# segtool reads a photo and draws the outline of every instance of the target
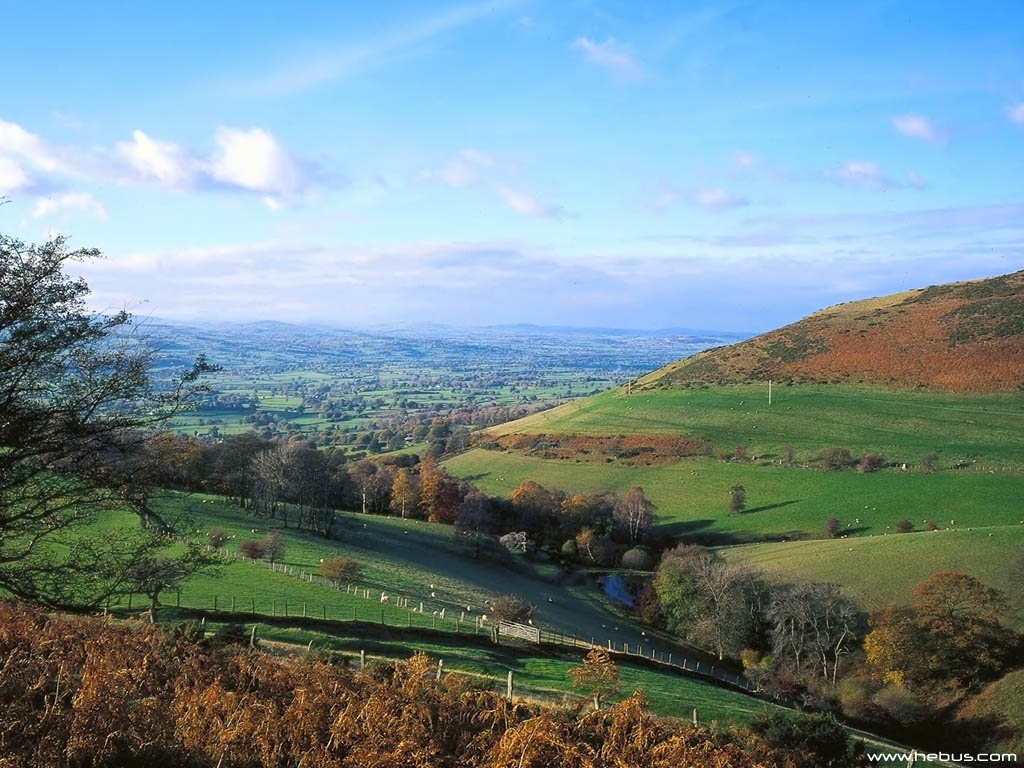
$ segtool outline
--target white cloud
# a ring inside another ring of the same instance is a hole
[[[62,169],[63,164],[49,145],[39,137],[25,130],[20,125],[0,120],[0,154],[18,157],[45,172],[54,172]]]
[[[480,181],[481,171],[494,167],[494,161],[489,155],[472,148],[464,148],[444,166],[437,170],[428,170],[420,173],[420,179],[436,179],[451,187],[465,187],[474,185]]]
[[[32,181],[26,171],[13,159],[0,154],[0,194],[4,194],[29,186]]]
[[[115,153],[126,161],[143,180],[171,187],[179,187],[192,185],[199,166],[184,148],[172,143],[153,139],[140,130],[134,130],[131,142],[119,142],[115,147]]]
[[[39,199],[32,211],[33,218],[41,218],[51,216],[67,210],[73,210],[82,211],[90,214],[101,221],[108,218],[107,210],[91,194],[79,193],[71,193]]]
[[[838,169],[828,174],[831,178],[842,183],[878,189],[887,189],[898,186],[893,180],[888,177],[876,162],[850,160]]]
[[[525,215],[548,218],[561,219],[567,214],[562,206],[541,202],[522,192],[497,183],[493,188],[495,193],[502,202],[510,208]]]
[[[945,144],[947,140],[947,135],[924,116],[913,114],[893,116],[892,123],[896,131],[905,136],[940,145]]]
[[[723,210],[748,205],[748,200],[733,195],[721,188],[714,188],[700,188],[693,190],[690,196],[691,203],[699,207],[709,210]]]
[[[53,145],[13,123],[0,121],[0,193],[29,189],[58,191],[68,176],[77,180],[155,185],[179,191],[214,186],[262,194],[270,207],[279,207],[307,189],[313,181],[312,166],[293,157],[272,134],[261,128],[242,129],[229,127],[218,128],[214,135],[215,150],[206,156],[174,142],[154,138],[141,130],[133,131],[131,140],[117,142],[111,147],[94,148],[84,152],[70,146]],[[483,156],[470,155],[477,163]]]
[[[927,188],[927,182],[923,179],[914,171],[911,170],[907,172],[907,181],[908,185],[915,189],[922,190]]]
[[[598,43],[586,37],[581,36],[575,39],[571,45],[572,49],[582,52],[588,61],[609,71],[618,78],[624,80],[640,80],[644,75],[643,68],[628,49],[611,38],[606,39],[603,43]]]
[[[1024,126],[1024,102],[1020,102],[1007,108],[1006,112],[1009,120],[1017,125]]]
[[[750,168],[756,165],[760,162],[760,158],[756,155],[747,151],[741,150],[737,150],[734,154],[734,166],[739,169],[743,169]]]
[[[302,173],[297,163],[269,132],[256,128],[246,130],[222,127],[216,131],[215,139],[218,149],[210,161],[210,173],[213,179],[228,185],[252,191],[288,196],[300,188],[303,182]]]

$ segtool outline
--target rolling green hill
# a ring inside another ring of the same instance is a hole
[[[723,548],[722,553],[729,559],[747,564],[780,581],[806,579],[839,583],[866,609],[876,610],[891,602],[906,603],[914,586],[940,570],[953,570],[972,575],[987,584],[1005,590],[1009,587],[1008,572],[1011,563],[1024,554],[1024,525],[1011,526],[958,528],[954,530],[881,535],[852,539],[803,541],[758,544]],[[1019,629],[1024,628],[1024,613],[1013,618],[1013,624]]]
[[[626,491],[632,485],[640,485],[657,507],[658,522],[670,533],[715,543],[743,542],[761,538],[795,538],[820,535],[829,516],[836,516],[850,535],[885,533],[897,520],[909,519],[920,529],[929,519],[942,527],[957,526],[1018,526],[1024,512],[1015,499],[1024,498],[1024,475],[1014,472],[967,472],[905,473],[892,471],[862,474],[851,471],[826,472],[794,467],[762,466],[752,462],[723,462],[706,459],[686,459],[672,463],[638,467],[614,463],[580,463],[474,449],[445,462],[450,472],[466,478],[490,494],[506,496],[525,479],[568,492]],[[747,512],[730,516],[727,506],[730,487],[739,484],[746,488]]]
[[[872,452],[917,468],[924,453],[937,452],[940,465],[1024,466],[1024,391],[981,395],[959,395],[921,390],[894,390],[852,385],[797,385],[773,387],[772,405],[767,404],[767,386],[762,383],[673,390],[642,390],[628,394],[622,388],[570,403],[492,428],[489,434],[582,434],[612,437],[622,434],[654,436],[687,434],[700,437],[710,444],[713,452],[730,451],[739,443],[745,446],[749,455],[778,459],[785,445],[793,446],[797,460],[809,460],[818,450],[833,446],[845,447],[853,453]]]

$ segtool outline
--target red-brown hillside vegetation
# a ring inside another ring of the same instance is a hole
[[[735,345],[714,349],[671,364],[639,380],[645,388],[671,387],[767,380],[822,383],[853,382],[903,387],[925,387],[951,391],[997,391],[1024,387],[1024,271],[982,280],[941,285],[883,297],[846,303],[820,311],[789,325]]]
[[[458,674],[436,681],[436,665],[421,654],[404,663],[357,672],[322,660],[276,658],[236,645],[218,649],[185,632],[92,619],[59,619],[14,603],[0,601],[0,767],[5,768],[152,766],[243,768],[511,768],[637,768],[813,766],[812,757],[793,748],[782,751],[748,732],[720,733],[661,720],[648,712],[639,694],[599,713],[507,701],[493,692],[477,690]]]

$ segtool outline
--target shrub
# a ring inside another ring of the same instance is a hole
[[[535,608],[520,596],[513,594],[498,597],[491,601],[489,611],[495,622],[505,621],[524,622],[532,616]]]
[[[875,454],[865,453],[861,455],[858,464],[858,471],[862,473],[868,473],[876,471],[885,466],[885,460],[880,456]]]
[[[930,710],[919,701],[912,693],[902,686],[893,684],[885,687],[878,691],[872,698],[872,703],[883,711],[889,717],[904,726],[910,726],[919,724],[928,720],[931,714]]]
[[[938,525],[933,521],[927,521],[924,526],[925,531],[934,531],[939,529]]]
[[[854,462],[848,449],[837,447],[825,448],[816,455],[815,461],[822,465],[826,470],[838,470],[852,466]]]
[[[938,458],[937,454],[933,452],[925,453],[921,461],[924,472],[933,472],[936,468]]]
[[[318,570],[319,574],[330,581],[335,587],[358,580],[362,569],[360,564],[355,559],[347,557],[329,558],[320,563]]]
[[[841,526],[840,521],[835,516],[831,516],[826,520],[825,531],[826,538],[835,538],[838,536]]]
[[[285,548],[285,542],[282,534],[278,531],[272,531],[267,533],[263,541],[263,556],[272,564],[284,556]]]
[[[645,547],[635,547],[628,550],[622,555],[621,562],[621,567],[626,569],[648,571],[653,569],[655,564],[655,559],[652,553]]]
[[[221,529],[217,528],[210,531],[207,535],[207,541],[210,547],[217,551],[221,549],[228,540],[227,534]]]
[[[229,623],[219,627],[208,640],[209,647],[248,646],[250,637],[245,631],[244,627],[239,624]]]
[[[579,555],[579,550],[575,539],[569,539],[564,542],[560,549],[561,554],[565,557],[574,559]]]
[[[792,753],[792,765],[808,768],[837,768],[848,764],[851,748],[846,730],[833,715],[825,713],[809,714],[772,711],[763,713],[752,722],[750,729],[772,747]]]
[[[914,526],[912,522],[905,519],[894,522],[893,529],[898,533],[905,533],[914,531]]]
[[[238,551],[241,555],[254,561],[264,556],[264,543],[259,540],[244,540],[238,544]]]

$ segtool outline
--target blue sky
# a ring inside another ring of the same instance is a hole
[[[426,321],[467,325],[514,323],[764,330],[841,300],[1024,268],[1024,4],[1017,2],[835,2],[675,3],[496,0],[480,3],[280,3],[70,4],[2,2],[6,65],[0,69],[0,196],[0,231],[34,242],[60,232],[107,255],[84,268],[98,309],[127,307],[142,315],[181,319],[269,319],[355,325]]]

